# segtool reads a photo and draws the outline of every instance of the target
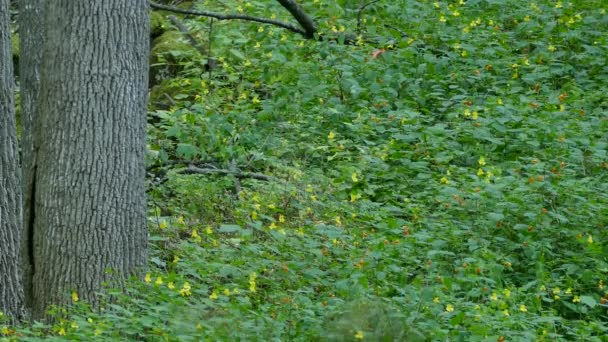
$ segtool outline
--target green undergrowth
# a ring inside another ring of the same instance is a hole
[[[301,340],[354,341],[544,341],[567,340],[605,341],[608,330],[608,247],[608,71],[605,64],[608,53],[608,5],[603,1],[398,1],[375,2],[362,11],[358,45],[341,45],[340,33],[356,31],[358,2],[308,1],[303,7],[316,18],[323,36],[337,40],[309,41],[278,28],[239,22],[215,22],[212,33],[212,56],[217,56],[217,68],[206,70],[207,56],[169,51],[180,74],[162,81],[168,90],[157,89],[154,96],[166,105],[150,112],[149,145],[151,265],[145,279],[131,282],[125,295],[119,292],[107,294],[115,300],[94,313],[79,303],[67,311],[57,310],[58,324],[1,331],[8,337],[101,340],[200,340],[245,341]],[[234,10],[288,21],[288,15],[272,2],[234,2]],[[202,32],[209,27],[208,19],[183,19],[193,31]]]

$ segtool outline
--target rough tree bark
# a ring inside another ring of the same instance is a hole
[[[0,0],[0,310],[12,320],[18,319],[23,316],[24,302],[19,270],[18,248],[20,239],[21,219],[21,196],[18,149],[16,133],[15,116],[15,105],[13,91],[13,76],[10,32],[9,0]]]
[[[20,0],[19,5],[19,26],[21,55],[20,72],[19,70],[21,105],[21,125],[23,133],[21,139],[23,198],[23,220],[25,224],[21,242],[21,261],[24,288],[28,290],[32,288],[31,255],[33,251],[29,246],[31,245],[32,227],[30,220],[34,218],[31,206],[34,202],[31,197],[35,172],[34,140],[37,136],[33,132],[34,121],[37,116],[37,106],[40,88],[40,69],[42,58],[42,44],[44,40],[43,19],[42,12],[43,0]],[[31,296],[26,296],[26,307],[31,307]]]
[[[43,0],[42,13],[44,40],[37,48],[43,50],[40,77],[40,90],[33,125],[28,133],[35,138],[26,164],[32,173],[25,207],[30,209],[25,230],[28,235],[25,245],[30,283],[25,292],[34,319],[43,317],[48,304],[63,304],[70,301],[70,293],[74,292],[94,305],[98,302],[95,294],[106,282],[117,285],[146,266],[147,244],[144,153],[145,145],[148,56],[149,52],[149,6],[147,0],[113,0],[95,1],[73,0]],[[31,52],[22,50],[23,55]]]

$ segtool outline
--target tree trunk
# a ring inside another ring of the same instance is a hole
[[[31,208],[26,230],[30,234],[28,247],[31,287],[26,292],[34,319],[43,317],[48,304],[64,304],[71,301],[70,293],[76,292],[80,298],[97,304],[96,293],[106,283],[120,286],[126,277],[137,273],[146,265],[147,245],[144,154],[145,146],[148,56],[149,52],[149,6],[147,0],[108,0],[100,1],[44,0],[43,16],[45,40],[39,48],[43,50],[38,108],[31,133],[35,138],[27,166],[33,170],[26,208]]]
[[[22,318],[24,301],[20,277],[18,252],[21,224],[21,191],[18,149],[16,134],[15,115],[15,105],[13,91],[14,78],[13,78],[10,29],[9,0],[0,0],[0,310],[12,320]]]
[[[37,116],[37,107],[40,88],[40,70],[42,59],[42,47],[44,39],[44,28],[42,20],[43,16],[42,12],[43,0],[20,0],[19,5],[19,30],[21,59],[19,76],[20,82],[21,110],[21,120],[22,134],[21,143],[23,194],[23,220],[24,224],[21,242],[21,252],[24,289],[26,293],[32,289],[32,255],[31,240],[33,227],[30,221],[34,218],[32,191],[34,185],[35,165],[34,140],[37,136],[33,132],[34,123]],[[26,294],[26,306],[31,307],[32,295]]]

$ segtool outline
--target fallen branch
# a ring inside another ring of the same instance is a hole
[[[206,53],[205,49],[201,46],[199,42],[195,39],[189,31],[187,27],[174,16],[172,15],[167,17],[178,29],[186,38],[192,47],[194,47],[200,54],[204,56]]]
[[[258,173],[246,172],[242,172],[235,170],[218,169],[210,168],[200,168],[192,165],[188,165],[188,167],[178,173],[187,174],[211,174],[230,175],[235,177],[239,179],[248,178],[256,179],[266,181],[280,181],[273,177]]]
[[[150,5],[152,9],[163,10],[183,14],[214,18],[218,20],[240,20],[257,22],[277,26],[302,35],[307,38],[312,38],[307,30],[305,30],[294,25],[277,20],[251,16],[238,14],[225,14],[203,11],[188,10],[160,4],[150,1]]]

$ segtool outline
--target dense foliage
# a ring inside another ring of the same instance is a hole
[[[47,337],[105,341],[115,339],[176,340],[330,340],[411,341],[438,340],[487,341],[569,340],[604,341],[608,331],[608,94],[608,34],[608,4],[602,0],[561,0],[378,1],[359,11],[359,1],[312,1],[302,5],[316,20],[325,39],[315,42],[272,26],[232,21],[213,22],[193,16],[181,19],[201,45],[194,49],[160,12],[155,15],[159,43],[155,47],[149,137],[151,268],[143,281],[133,281],[125,294],[110,290],[111,301],[101,311],[91,312],[73,292],[74,308],[54,310],[59,320],[53,325],[35,324],[30,327],[3,327],[0,333],[9,339]],[[225,1],[197,8],[223,12],[230,10],[291,21],[289,14],[272,1]],[[356,45],[344,45],[342,32],[356,35]]]

